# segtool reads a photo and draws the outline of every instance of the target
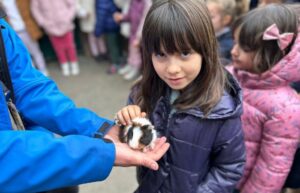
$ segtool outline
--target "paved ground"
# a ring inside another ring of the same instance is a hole
[[[100,115],[107,118],[113,118],[115,112],[125,104],[131,83],[123,80],[119,75],[107,75],[105,71],[108,66],[106,63],[97,63],[92,59],[84,57],[80,57],[80,62],[81,72],[79,76],[67,77],[62,77],[59,67],[57,63],[50,63],[48,65],[51,77],[56,81],[59,87],[65,94],[73,99],[78,106],[90,108],[95,112]],[[100,182],[87,184],[80,186],[80,193],[132,193],[137,185],[135,178],[135,168],[119,168],[114,168],[107,180]]]

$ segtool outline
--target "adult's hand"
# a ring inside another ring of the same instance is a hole
[[[169,143],[166,143],[166,139],[164,136],[163,138],[159,138],[156,142],[155,148],[147,152],[143,152],[136,150],[131,149],[127,144],[123,143],[115,143],[116,151],[116,156],[115,165],[118,166],[144,166],[149,168],[153,170],[158,170],[159,167],[157,161],[165,154],[169,147]]]
[[[153,170],[158,170],[159,167],[157,162],[166,152],[169,148],[170,144],[166,142],[166,138],[165,137],[159,138],[156,140],[154,148],[146,152],[143,152],[136,150],[131,149],[126,143],[121,143],[118,137],[119,129],[119,127],[115,126],[108,132],[108,134],[104,137],[111,140],[114,142],[116,150],[116,154],[115,165],[118,166],[125,166],[123,167],[132,166],[142,166],[147,167]]]

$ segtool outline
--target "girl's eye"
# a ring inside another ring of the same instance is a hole
[[[191,52],[189,51],[184,51],[182,52],[181,53],[181,57],[185,58],[191,55]]]
[[[161,52],[159,53],[155,53],[155,57],[160,58],[166,57],[165,56],[165,54]]]

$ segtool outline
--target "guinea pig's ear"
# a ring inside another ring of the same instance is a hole
[[[152,125],[149,125],[149,129],[154,130],[156,128]]]

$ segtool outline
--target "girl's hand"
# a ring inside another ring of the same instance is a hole
[[[119,12],[115,12],[113,15],[114,20],[116,23],[120,23],[123,19],[123,14]]]
[[[123,108],[119,111],[118,111],[116,115],[116,119],[123,125],[128,125],[132,124],[131,120],[137,117],[145,117],[146,115],[146,113],[145,112],[141,112],[141,108],[139,106],[135,105],[129,105]]]
[[[140,42],[139,39],[135,39],[133,42],[133,46],[138,48],[140,46]]]

